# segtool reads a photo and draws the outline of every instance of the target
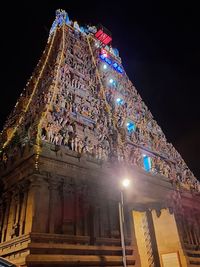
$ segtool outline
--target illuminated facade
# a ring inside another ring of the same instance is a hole
[[[165,266],[193,266],[200,265],[200,184],[172,144],[168,143],[162,131],[126,74],[117,50],[110,45],[112,38],[104,28],[88,27],[80,27],[77,22],[72,22],[65,11],[58,10],[50,32],[48,43],[39,62],[21,95],[13,111],[8,118],[1,134],[1,176],[2,190],[0,206],[0,255],[17,264],[24,266],[122,266],[122,257],[118,205],[120,198],[120,182],[123,177],[129,177],[131,184],[124,193],[124,203],[126,258],[128,266]]]

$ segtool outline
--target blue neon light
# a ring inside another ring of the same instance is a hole
[[[126,124],[128,132],[130,133],[135,131],[136,127],[134,123],[133,122],[129,122]]]
[[[112,63],[112,61],[108,58],[106,56],[104,60],[107,64],[111,65]]]
[[[145,171],[149,172],[150,171],[152,166],[151,162],[151,158],[149,156],[143,155],[143,164]]]
[[[105,60],[106,56],[106,54],[101,54],[100,57],[102,60]]]
[[[115,62],[114,61],[113,66],[115,69],[118,67],[118,64]]]
[[[121,73],[122,74],[123,73],[123,69],[119,66],[117,67],[117,71]]]
[[[123,68],[116,62],[109,58],[108,59],[108,55],[104,53],[102,54],[100,54],[100,59],[102,60],[113,67],[116,71],[122,74],[123,74]]]

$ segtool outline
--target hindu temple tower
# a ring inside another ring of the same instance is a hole
[[[88,26],[82,27],[76,22],[71,21],[65,11],[57,9],[55,20],[51,28],[48,41],[40,60],[20,96],[13,110],[7,119],[0,137],[0,255],[18,265],[35,267],[44,266],[100,266],[183,267],[200,265],[200,184],[189,169],[181,156],[167,139],[125,72],[118,50],[112,47],[112,35],[102,26],[95,27]],[[121,187],[121,182],[125,177],[129,179],[130,185],[126,190]],[[122,241],[122,228],[124,240],[125,248]],[[123,204],[121,197],[123,193]]]

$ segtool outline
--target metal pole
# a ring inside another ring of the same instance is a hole
[[[124,216],[123,201],[123,193],[121,190],[121,202],[119,202],[119,211],[120,227],[121,242],[122,252],[123,266],[125,267],[127,266],[126,261],[126,254],[125,245],[124,230]]]

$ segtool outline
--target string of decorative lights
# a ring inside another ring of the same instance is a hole
[[[96,69],[97,76],[100,84],[100,94],[101,92],[104,99],[106,102],[107,107],[108,111],[110,111],[110,107],[107,103],[105,93],[103,84],[101,80],[101,78],[97,65],[92,49],[88,35],[87,38],[86,36],[90,52],[92,57],[93,63]]]
[[[116,119],[112,113],[111,114],[111,109],[109,104],[108,103],[106,99],[104,87],[101,79],[101,76],[98,69],[95,57],[94,56],[90,42],[90,38],[91,39],[94,41],[96,41],[96,39],[91,35],[86,35],[86,37],[88,44],[90,52],[92,57],[93,63],[96,69],[97,76],[100,84],[100,91],[104,100],[106,104],[106,109],[110,116],[111,115],[113,118],[114,126],[116,126]],[[83,34],[81,30],[77,28],[76,29],[70,25],[65,25],[68,27],[72,29],[73,30],[77,30],[82,34]]]
[[[122,136],[120,131],[118,129],[117,124],[117,120],[114,114],[114,112],[111,112],[111,108],[107,101],[105,94],[105,92],[101,77],[99,70],[97,66],[97,63],[91,46],[89,37],[87,35],[87,40],[90,52],[92,57],[93,63],[96,69],[97,76],[100,84],[100,89],[101,95],[102,95],[106,105],[106,110],[108,113],[110,117],[111,118],[112,118],[114,128],[117,129],[118,133]],[[121,138],[121,144],[122,146],[125,142],[125,139],[123,138]],[[94,41],[94,38],[90,36],[92,40],[93,39]]]
[[[98,69],[95,57],[94,56],[94,52],[93,54],[92,48],[91,46],[89,37],[87,35],[87,40],[90,52],[92,57],[93,63],[96,69],[96,73],[100,84],[100,92],[105,102],[106,106],[106,110],[109,114],[110,115],[113,117],[114,126],[116,126],[116,120],[114,116],[111,112],[111,110],[110,106],[107,101],[106,99],[104,87],[101,79],[101,76]]]
[[[3,144],[2,149],[3,149],[10,143],[16,132],[23,120],[26,113],[27,112],[31,102],[36,92],[36,90],[38,86],[38,84],[43,73],[43,72],[48,60],[50,52],[52,48],[55,37],[56,32],[54,32],[54,34],[51,40],[51,44],[50,44],[48,52],[44,63],[42,67],[38,77],[34,86],[32,92],[25,108],[23,113],[20,118],[17,124],[14,128],[12,132],[10,134],[5,143]],[[18,103],[18,101],[15,106],[16,107]],[[27,86],[29,83],[30,82],[27,82]],[[44,50],[43,54],[45,52]],[[0,152],[2,152],[1,150]]]
[[[50,102],[46,104],[47,107],[43,113],[38,124],[37,130],[36,143],[35,150],[36,154],[35,159],[35,169],[38,170],[39,158],[41,150],[41,145],[40,147],[41,139],[41,128],[43,121],[46,116],[48,111],[49,111],[51,104],[52,106],[53,101],[57,95],[58,91],[59,90],[55,90],[58,89],[58,83],[60,70],[61,64],[63,60],[65,44],[65,24],[64,24],[60,27],[62,27],[62,49],[59,62],[58,64],[56,78],[52,91],[53,91],[53,94]],[[57,28],[55,32],[56,32],[58,28]]]
[[[92,39],[95,43],[96,39],[91,35],[87,35],[86,33],[86,37],[88,44],[89,48],[92,58],[93,63],[96,69],[97,76],[100,84],[100,92],[104,100],[106,105],[106,109],[110,116],[112,116],[115,128],[116,126],[116,119],[112,113],[111,110],[110,106],[107,101],[105,94],[105,92],[101,77],[100,72],[99,72],[95,57],[94,56],[90,42],[90,39]],[[72,26],[68,24],[66,26],[73,30],[75,30],[79,32],[80,34],[84,34],[83,33],[79,28],[75,28]]]

